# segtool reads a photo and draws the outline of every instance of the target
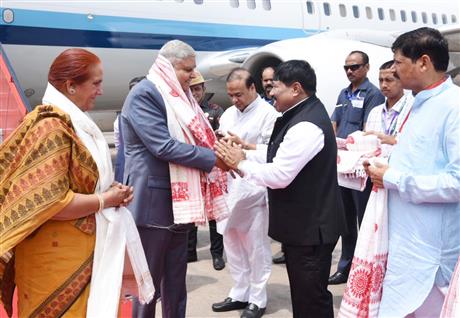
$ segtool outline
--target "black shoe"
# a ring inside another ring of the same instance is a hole
[[[187,259],[187,263],[196,262],[197,260],[197,255],[195,254],[188,254]]]
[[[273,260],[272,258],[274,264],[285,264],[286,262],[284,253],[281,250],[280,252],[276,254],[273,258]]]
[[[252,303],[250,303],[244,310],[241,315],[240,318],[258,318],[262,317],[265,312],[265,308],[260,308],[256,305]]]
[[[231,297],[227,297],[224,301],[212,304],[212,310],[215,312],[223,312],[241,309],[245,309],[248,304],[247,302],[233,301]]]
[[[222,257],[223,256],[213,256],[213,265],[214,269],[219,271],[225,268],[225,263]]]
[[[329,285],[336,285],[346,283],[348,278],[348,273],[344,273],[337,271],[336,273],[329,277],[328,282]]]

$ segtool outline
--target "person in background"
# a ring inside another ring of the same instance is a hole
[[[194,98],[201,108],[215,132],[219,127],[219,120],[224,111],[221,106],[210,102],[205,98],[206,89],[205,84],[206,82],[201,74],[197,71],[195,71],[195,76],[190,83],[190,89]],[[223,258],[223,252],[224,248],[222,235],[217,232],[215,219],[208,222],[209,226],[210,244],[210,251],[212,258],[212,262],[214,270],[222,270],[225,266],[225,262]],[[195,225],[189,232],[188,237],[188,251],[187,262],[194,262],[198,260],[196,248],[198,239],[197,235],[198,229]]]
[[[114,142],[116,153],[116,158],[114,167],[115,173],[115,180],[121,183],[123,182],[124,166],[125,161],[124,154],[124,149],[122,132],[120,128],[119,117],[121,110],[117,114],[117,115],[113,125],[114,133]],[[135,85],[146,77],[144,76],[140,76],[132,79],[129,83],[129,91]]]
[[[368,55],[364,52],[360,51],[352,51],[346,58],[344,68],[347,77],[351,84],[342,90],[339,94],[336,107],[331,118],[333,127],[337,137],[346,139],[348,135],[359,130],[364,132],[366,121],[371,110],[376,106],[381,105],[386,100],[377,87],[372,84],[366,76],[370,68]],[[348,234],[342,237],[342,247],[341,256],[337,267],[337,271],[329,278],[329,284],[341,284],[347,281],[353,258],[358,232],[358,227],[361,223],[370,193],[372,187],[369,180],[363,192],[344,187],[340,187],[347,221]]]
[[[382,154],[385,158],[389,156],[393,147],[397,142],[397,136],[401,126],[411,109],[413,101],[413,97],[411,93],[405,93],[399,78],[392,68],[394,61],[388,61],[381,65],[379,73],[379,84],[381,92],[386,98],[385,103],[373,108],[369,114],[365,127],[366,134],[374,134],[381,140],[382,146]]]
[[[0,145],[0,245],[1,252],[0,282],[4,307],[11,314],[14,283],[20,291],[18,295],[18,313],[20,317],[39,316],[52,316],[86,317],[87,307],[92,273],[96,236],[95,214],[106,208],[127,205],[132,199],[132,189],[117,183],[112,184],[113,176],[108,155],[108,147],[102,134],[93,121],[83,112],[93,109],[97,96],[102,94],[103,71],[101,61],[95,54],[83,49],[67,49],[57,56],[51,65],[48,76],[48,83],[43,100],[44,105],[38,106],[26,116],[14,133]],[[101,183],[108,181],[108,187],[103,189]]]
[[[261,81],[263,89],[263,94],[260,96],[271,105],[275,104],[274,103],[274,98],[269,94],[273,87],[273,77],[275,72],[275,68],[271,66],[267,66],[269,67],[265,67],[262,71],[261,77]]]
[[[219,128],[219,122],[220,118],[224,111],[222,107],[217,104],[208,102],[210,101],[206,97],[206,88],[205,83],[207,82],[199,72],[195,70],[195,76],[190,84],[190,89],[193,96],[207,117],[214,131]]]
[[[449,53],[447,41],[438,30],[424,27],[400,35],[391,46],[395,56],[393,68],[400,80],[403,88],[411,90],[414,96],[414,101],[409,116],[403,121],[398,141],[391,154],[388,165],[383,164],[365,165],[375,187],[388,188],[388,227],[389,249],[387,267],[383,283],[383,290],[378,317],[439,317],[444,300],[460,251],[460,90],[446,73],[449,63]]]

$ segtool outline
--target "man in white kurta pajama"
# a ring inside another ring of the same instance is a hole
[[[227,203],[231,214],[227,221],[218,223],[218,229],[222,231],[229,269],[235,284],[228,295],[234,303],[229,301],[213,305],[213,311],[223,311],[246,308],[241,317],[259,317],[265,309],[267,301],[266,287],[271,271],[271,255],[270,242],[268,236],[268,210],[266,194],[266,187],[256,186],[237,176],[233,178],[229,176]],[[236,134],[249,143],[254,144],[268,144],[274,123],[278,115],[274,108],[260,97],[257,93],[251,76],[246,70],[238,69],[229,74],[227,82],[227,91],[234,105],[228,108],[221,117],[219,130],[225,135],[229,132]]]
[[[388,166],[369,167],[370,176],[375,185],[388,189],[389,250],[387,269],[383,284],[383,290],[379,313],[379,317],[439,317],[443,300],[457,260],[460,253],[460,90],[445,73],[449,60],[447,42],[436,29],[422,28],[402,35],[393,43],[394,61],[394,68],[399,77],[404,88],[411,89],[416,97],[406,123],[402,124],[400,138],[391,155]]]

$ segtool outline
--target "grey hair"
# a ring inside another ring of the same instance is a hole
[[[166,58],[174,66],[179,60],[183,60],[190,57],[195,57],[196,53],[194,49],[188,44],[182,41],[176,39],[169,41],[163,45],[159,51],[159,54]]]

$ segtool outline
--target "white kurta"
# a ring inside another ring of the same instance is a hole
[[[267,307],[266,284],[271,272],[271,255],[270,242],[268,236],[268,210],[266,188],[262,186],[256,186],[239,177],[234,179],[229,175],[227,202],[231,214],[226,223],[219,222],[218,229],[223,232],[224,246],[227,257],[229,270],[235,283],[228,296],[237,301],[247,301],[255,304],[261,308]],[[242,113],[234,106],[228,108],[220,118],[220,130],[225,133],[229,131],[236,134],[248,143],[255,144],[268,144],[275,120],[279,115],[272,106],[258,96]]]

